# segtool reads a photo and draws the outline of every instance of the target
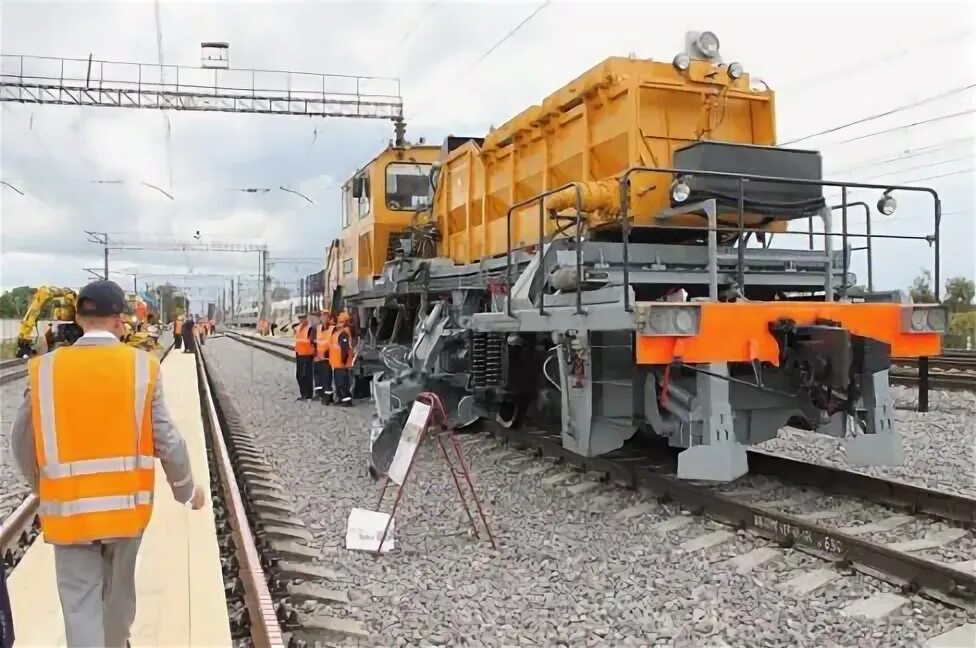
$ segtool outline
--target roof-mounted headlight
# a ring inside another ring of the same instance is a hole
[[[697,37],[696,45],[703,55],[709,58],[714,58],[718,55],[720,44],[718,37],[712,32],[708,31],[704,31]]]
[[[741,63],[733,62],[728,65],[727,72],[729,77],[734,80],[739,79],[744,73],[744,69]]]
[[[674,57],[673,61],[673,65],[677,70],[681,71],[685,71],[689,69],[690,65],[690,57],[685,53],[679,53]]]

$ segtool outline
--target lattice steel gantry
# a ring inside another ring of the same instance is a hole
[[[397,141],[404,139],[403,106],[399,79],[270,70],[178,66],[97,60],[2,54],[0,58],[0,101],[25,103],[171,110],[225,112],[375,119],[394,121]]]

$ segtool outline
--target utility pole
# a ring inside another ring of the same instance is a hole
[[[268,300],[269,297],[267,288],[268,284],[268,259],[269,255],[266,247],[261,251],[262,267],[261,302],[262,314],[262,318],[268,318],[270,310]]]
[[[108,233],[104,232],[95,232],[86,230],[85,232],[89,237],[88,241],[102,245],[103,245],[104,249],[103,279],[108,281],[109,275],[109,246]]]

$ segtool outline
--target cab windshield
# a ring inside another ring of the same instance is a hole
[[[431,190],[430,185],[430,177],[431,165],[409,162],[398,162],[389,164],[386,168],[386,204],[389,209],[394,210],[416,211],[429,207]]]

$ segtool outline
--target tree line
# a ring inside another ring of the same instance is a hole
[[[947,278],[942,295],[941,303],[946,307],[950,314],[949,332],[945,337],[944,346],[948,348],[976,348],[976,290],[976,282],[963,276]],[[923,270],[914,280],[908,291],[915,303],[937,303],[932,285],[933,281],[931,271]]]

